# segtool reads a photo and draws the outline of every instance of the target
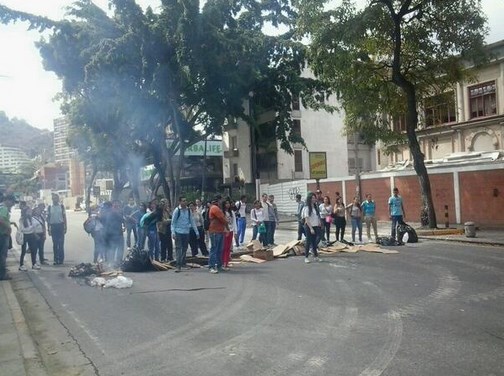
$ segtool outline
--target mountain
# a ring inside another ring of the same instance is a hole
[[[16,118],[9,119],[6,115],[4,111],[0,111],[0,135],[3,135],[0,139],[0,145],[6,146],[17,147],[24,151],[30,159],[40,155],[44,161],[49,161],[53,160],[54,151],[53,140],[53,132],[36,128],[27,123],[25,120]]]

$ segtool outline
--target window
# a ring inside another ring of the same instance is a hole
[[[292,110],[295,111],[297,110],[298,112],[300,109],[300,100],[299,96],[294,96],[292,99]]]
[[[294,150],[294,162],[295,172],[303,172],[303,171],[302,150]]]
[[[232,175],[233,179],[235,177],[239,177],[239,172],[238,165],[237,163],[233,163],[232,166]]]
[[[293,135],[297,135],[297,136],[301,137],[301,121],[297,119],[296,119],[292,121],[292,125],[291,132]]]
[[[425,113],[425,123],[426,127],[430,127],[454,122],[456,121],[455,106],[455,96],[454,92],[443,93],[443,94],[431,97],[426,99],[424,103]]]
[[[231,150],[236,150],[238,149],[237,140],[237,136],[232,136],[231,139],[230,145]]]
[[[469,96],[470,118],[474,118],[495,115],[496,113],[496,85],[494,81],[470,87],[469,88]]]
[[[393,119],[393,130],[398,132],[402,132],[406,131],[406,117],[403,113],[403,115],[395,116]]]

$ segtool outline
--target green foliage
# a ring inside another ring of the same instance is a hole
[[[477,63],[484,61],[483,43],[486,30],[480,0],[454,0],[440,1],[424,0],[410,1],[373,0],[362,9],[357,9],[352,1],[344,0],[338,8],[326,9],[327,1],[309,0],[298,2],[299,10],[298,34],[310,37],[309,62],[316,76],[331,86],[338,95],[347,116],[347,126],[353,130],[364,131],[370,141],[379,139],[387,143],[400,142],[401,136],[391,134],[389,120],[381,114],[400,115],[407,113],[407,103],[404,88],[397,84],[399,79],[413,85],[416,98],[428,97],[445,91],[469,73],[464,70],[463,63],[469,61]],[[410,124],[414,130],[418,124]]]
[[[483,45],[486,28],[480,0],[372,0],[362,9],[358,10],[350,0],[343,0],[340,6],[330,10],[327,0],[302,0],[297,3],[299,8],[298,35],[310,37],[309,62],[315,74],[334,89],[347,116],[346,125],[350,133],[359,132],[370,142],[381,139],[386,146],[394,146],[402,142],[401,135],[394,135],[388,123],[391,117],[405,116],[407,142],[412,155],[414,168],[419,178],[424,206],[428,208],[430,227],[437,227],[429,179],[422,152],[416,136],[419,119],[418,113],[420,100],[446,91],[468,74],[463,62],[479,63],[485,60]]]
[[[194,142],[209,136],[222,134],[222,128],[228,118],[243,118],[252,126],[256,126],[255,118],[244,113],[243,102],[253,92],[253,105],[278,114],[270,125],[283,150],[292,151],[291,143],[303,141],[291,133],[290,109],[293,97],[301,96],[304,102],[324,109],[319,96],[326,96],[326,90],[318,81],[300,76],[306,62],[306,47],[292,39],[292,21],[295,15],[289,5],[277,1],[235,0],[210,0],[203,3],[193,0],[164,0],[157,14],[148,8],[145,12],[132,0],[110,0],[112,15],[108,14],[88,0],[77,0],[68,10],[68,18],[60,22],[48,21],[44,24],[40,18],[8,10],[8,16],[1,21],[26,20],[31,24],[54,28],[50,36],[38,44],[46,69],[54,72],[63,82],[63,111],[78,128],[72,135],[72,141],[92,162],[103,157],[102,169],[110,167],[117,171],[127,168],[128,159],[123,156],[133,153],[154,162],[162,182],[169,180],[172,198],[177,196],[179,175],[185,149]],[[286,34],[272,37],[264,34],[262,30],[266,23],[287,28]],[[165,142],[167,133],[175,140],[168,147]],[[178,150],[181,157],[174,157]]]

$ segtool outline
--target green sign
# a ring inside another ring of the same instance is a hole
[[[217,140],[209,140],[205,141],[200,141],[188,147],[185,151],[184,156],[196,156],[203,157],[205,154],[205,142],[206,144],[206,155],[209,157],[223,157],[223,152],[222,141]],[[168,147],[172,142],[172,140],[166,140]],[[178,151],[175,155],[179,155]]]

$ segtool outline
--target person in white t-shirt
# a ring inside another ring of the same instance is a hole
[[[259,241],[266,246],[266,228],[264,222],[264,212],[260,201],[256,200],[253,205],[255,206],[251,211],[250,216],[253,228],[253,233],[252,240],[255,240],[259,234]]]
[[[304,207],[302,211],[302,217],[304,221],[306,240],[305,245],[305,263],[310,263],[309,254],[311,249],[314,257],[314,261],[321,261],[318,256],[318,252],[317,250],[320,239],[321,227],[321,221],[320,216],[319,207],[317,203],[317,198],[311,191],[307,196],[306,202]]]
[[[243,245],[247,221],[246,218],[246,208],[247,196],[243,194],[240,198],[240,200],[235,203],[236,208],[237,228],[237,239],[238,245]]]

